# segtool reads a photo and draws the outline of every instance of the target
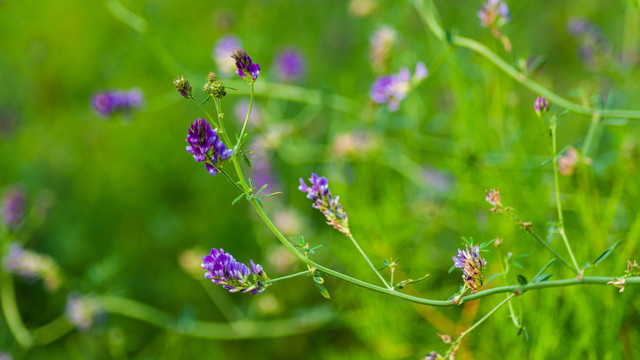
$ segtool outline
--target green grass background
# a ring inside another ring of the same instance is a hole
[[[261,137],[269,130],[276,139],[271,158],[283,195],[263,202],[270,215],[289,211],[301,221],[295,234],[322,246],[314,256],[317,261],[373,283],[377,281],[348,240],[329,227],[296,188],[298,179],[315,172],[328,177],[332,192],[340,196],[354,235],[377,265],[390,258],[401,259],[395,279],[430,277],[406,289],[407,293],[444,300],[459,289],[460,273],[447,273],[462,235],[480,242],[502,237],[504,253],[531,254],[506,279],[498,278],[492,286],[515,282],[517,273],[531,279],[551,257],[506,218],[489,214],[483,190],[499,187],[504,202],[545,236],[548,222],[556,221],[552,168],[542,164],[551,156],[549,139],[531,107],[537,95],[517,83],[476,53],[445,47],[424,27],[411,1],[381,1],[366,17],[351,14],[348,1],[122,1],[123,5],[146,20],[149,29],[143,36],[116,18],[103,1],[0,1],[0,123],[0,187],[21,182],[33,199],[38,191],[49,190],[55,198],[48,218],[33,235],[27,247],[52,256],[66,272],[66,287],[50,294],[39,284],[16,280],[18,306],[28,328],[38,327],[61,315],[68,292],[119,295],[152,305],[177,317],[221,322],[238,308],[250,322],[320,313],[324,321],[294,336],[226,341],[186,337],[120,315],[109,315],[88,332],[75,331],[46,346],[20,351],[4,323],[0,320],[0,347],[18,359],[192,359],[419,359],[432,350],[443,353],[446,347],[435,333],[459,334],[503,299],[501,295],[446,309],[419,306],[366,291],[328,277],[326,284],[333,300],[323,300],[308,277],[280,282],[259,296],[232,294],[184,271],[178,256],[191,248],[199,253],[221,246],[242,261],[257,260],[272,278],[305,269],[300,263],[276,267],[283,250],[245,201],[231,207],[236,192],[222,176],[211,177],[184,150],[187,125],[202,113],[178,95],[170,83],[178,74],[188,76],[198,94],[207,73],[216,70],[211,55],[213,45],[222,35],[235,34],[262,69],[258,82],[275,80],[271,65],[276,52],[287,46],[299,47],[308,57],[308,74],[301,86],[345,96],[359,104],[353,113],[262,96],[255,100],[268,126],[252,135]],[[476,15],[481,1],[437,1],[444,28],[481,41],[511,63],[530,55],[543,55],[547,62],[532,78],[577,102],[598,106],[597,99],[606,99],[617,108],[637,109],[640,11],[631,1],[509,2],[513,20],[503,28],[513,43],[513,54],[506,54],[487,29],[480,28]],[[635,359],[640,353],[638,290],[631,287],[621,294],[611,286],[582,286],[529,292],[519,299],[531,341],[518,336],[505,307],[470,335],[460,348],[458,359]],[[605,122],[597,130],[589,155],[594,165],[580,167],[574,176],[560,178],[567,231],[580,264],[593,261],[612,243],[623,240],[614,254],[586,275],[609,276],[622,274],[628,259],[638,259],[637,242],[640,231],[640,128],[637,120]],[[368,93],[375,76],[368,59],[369,35],[383,23],[397,28],[400,40],[390,58],[389,73],[423,60],[430,68],[428,80],[406,98],[396,114],[371,104]],[[100,89],[140,87],[148,105],[128,122],[102,120],[89,109],[89,96]],[[566,23],[571,16],[584,16],[596,23],[612,46],[612,54],[597,72],[584,65],[578,55],[578,41],[567,34]],[[591,118],[569,113],[558,126],[558,148],[582,146]],[[371,150],[351,156],[337,156],[332,149],[335,136],[353,131],[368,134]],[[486,253],[489,274],[502,271],[497,251]],[[247,98],[229,91],[224,110],[232,118],[234,103]],[[574,276],[564,268],[554,264],[552,280]],[[444,188],[423,176],[424,168],[437,175]],[[554,237],[551,245],[565,255],[561,239]]]

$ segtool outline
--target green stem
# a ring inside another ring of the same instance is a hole
[[[483,56],[505,73],[517,81],[537,94],[544,96],[553,103],[559,106],[579,114],[592,116],[599,113],[600,116],[608,118],[617,118],[640,119],[640,111],[612,109],[611,110],[597,109],[585,106],[572,102],[548,89],[537,82],[527,77],[527,75],[513,67],[485,46],[478,42],[469,38],[458,36],[454,34],[446,33],[435,18],[436,10],[433,4],[432,0],[415,0],[415,4],[423,20],[428,27],[438,39],[451,45],[467,48]]]
[[[516,295],[515,294],[511,294],[505,299],[501,302],[493,309],[489,312],[482,318],[461,334],[458,338],[455,343],[458,343],[468,334],[481,324],[500,308],[512,298]]]
[[[559,223],[559,231],[577,272],[580,274],[581,272],[571,248],[565,232],[564,221],[563,217],[562,206],[560,198],[560,194],[559,177],[557,163],[558,158],[557,155],[557,143],[556,139],[557,121],[552,121],[551,128],[552,143],[553,159],[553,165],[555,185],[556,201]]]
[[[254,97],[254,84],[252,81],[251,86],[250,101],[248,113],[247,113],[240,135],[234,148],[234,153],[239,148],[243,139],[247,124],[248,124],[249,119],[252,109]]]
[[[263,285],[271,284],[275,282],[300,276],[302,275],[306,275],[311,274],[312,270],[306,270],[300,272],[280,277],[272,279],[262,282]]]
[[[262,79],[255,84],[255,95],[271,98],[274,98],[317,106],[322,106],[349,114],[357,114],[362,105],[350,99],[337,94],[325,93],[321,91],[292,85],[265,82]],[[250,95],[252,89],[246,90],[242,85],[247,83],[242,80],[225,80],[225,84],[229,87],[235,87],[238,91],[229,92],[230,95]]]
[[[230,176],[222,167],[218,167],[218,169],[229,181],[231,183],[242,193],[243,193],[246,191],[241,188]]]
[[[271,338],[299,334],[307,332],[311,329],[319,326],[330,320],[331,315],[320,309],[305,313],[303,317],[295,317],[290,319],[263,321],[238,321],[227,323],[208,322],[182,319],[177,319],[162,311],[148,305],[129,299],[113,296],[105,296],[99,299],[105,311],[112,314],[116,314],[139,320],[163,328],[181,335],[199,338],[232,340],[254,338]]]
[[[526,229],[527,233],[528,233],[534,237],[542,246],[550,252],[566,266],[577,274],[579,273],[579,269],[578,271],[577,268],[572,267],[567,261],[554,250],[542,239],[534,232],[530,229]]]
[[[357,249],[363,257],[367,262],[371,268],[376,274],[380,279],[386,288],[390,290],[394,290],[393,286],[390,286],[385,280],[376,268],[372,263],[368,257],[361,248],[351,233],[349,232],[347,235],[351,240]]]
[[[1,272],[2,283],[0,286],[0,300],[2,303],[2,310],[9,329],[18,343],[22,348],[27,349],[32,345],[34,341],[32,336],[28,329],[25,326],[20,316],[19,310],[16,303],[15,293],[12,275],[4,271],[0,270]]]
[[[223,134],[227,133],[221,127],[218,122],[213,119],[213,118],[203,105],[197,100],[193,97],[189,98],[194,101],[197,105],[203,112],[204,113],[206,118],[217,128],[222,130]]]
[[[596,113],[593,115],[592,120],[589,127],[588,132],[583,145],[580,155],[581,159],[587,157],[593,139],[601,119],[600,115]]]
[[[241,182],[242,192],[246,192],[248,188],[247,184],[244,178],[242,170],[238,161],[236,151],[233,151],[232,158],[232,162],[237,173],[238,173],[240,182]],[[217,98],[215,102],[214,100],[219,121],[219,127],[222,131],[222,134],[225,140],[227,145],[232,144],[224,127],[223,113],[222,112],[221,104],[218,103],[218,99]],[[194,100],[205,114],[206,117],[212,122],[213,122],[212,116],[210,114],[203,106],[194,99]],[[230,181],[234,184],[237,185],[234,181]],[[216,121],[214,124],[218,124]]]
[[[36,342],[40,345],[45,345],[55,341],[67,334],[75,329],[74,325],[68,321],[65,313],[47,324],[33,330],[33,332]]]

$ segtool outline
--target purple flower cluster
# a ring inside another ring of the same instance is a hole
[[[246,293],[248,292],[253,295],[258,294],[264,291],[267,286],[261,281],[269,279],[260,265],[250,260],[251,269],[243,263],[236,261],[231,254],[225,253],[223,249],[218,250],[213,248],[209,254],[202,257],[203,262],[200,266],[207,271],[204,276],[208,279],[212,280],[213,283],[221,285],[231,293],[241,292]]]
[[[314,208],[319,210],[324,214],[328,221],[327,223],[346,235],[350,234],[347,214],[343,211],[342,206],[339,202],[339,196],[335,197],[331,195],[328,185],[328,180],[324,177],[320,177],[314,172],[309,179],[311,186],[308,186],[302,178],[299,179],[300,185],[298,188],[301,192],[307,193],[307,198],[314,201],[313,206]]]
[[[534,103],[534,109],[537,115],[540,116],[548,110],[548,106],[549,106],[547,99],[544,97],[537,97]]]
[[[233,52],[233,51],[241,46],[239,39],[233,35],[228,35],[221,38],[216,42],[212,55],[213,59],[217,63],[219,72],[225,75],[229,75],[236,69],[234,60],[229,57]]]
[[[465,246],[465,251],[458,249],[458,257],[453,256],[454,267],[462,269],[463,273],[462,277],[465,283],[472,291],[474,294],[484,284],[483,277],[486,266],[486,261],[479,255],[480,247],[478,246],[474,247],[473,245],[469,246]]]
[[[275,61],[277,75],[280,80],[284,82],[292,82],[301,79],[306,71],[306,61],[304,56],[301,52],[294,49],[288,49],[281,52],[277,57]]]
[[[14,230],[18,228],[25,216],[26,204],[26,196],[22,189],[16,185],[7,190],[3,198],[1,213],[3,221],[9,230]]]
[[[260,67],[257,63],[253,63],[251,58],[248,56],[247,52],[241,49],[235,49],[231,56],[235,60],[235,64],[237,69],[236,74],[251,83],[255,82],[260,72]]]
[[[373,101],[377,103],[387,103],[387,107],[389,111],[396,111],[399,107],[400,101],[404,99],[411,88],[411,82],[418,82],[426,78],[428,72],[424,63],[419,62],[416,66],[415,72],[412,79],[411,74],[408,69],[403,67],[398,74],[382,76],[376,79],[370,91],[370,96]]]
[[[227,159],[233,154],[233,150],[227,149],[225,145],[219,138],[215,131],[206,120],[202,118],[197,118],[190,126],[186,140],[190,144],[186,146],[186,151],[193,155],[194,159],[198,162],[205,162],[205,166],[210,175],[216,175],[218,171],[214,164]]]
[[[480,19],[482,27],[492,27],[494,28],[500,26],[509,21],[510,17],[510,13],[508,8],[506,2],[499,0],[487,0],[487,2],[483,4],[482,8],[478,11],[478,18]]]
[[[140,90],[135,88],[128,91],[109,90],[96,93],[91,97],[91,105],[94,111],[101,116],[105,117],[109,117],[117,113],[122,114],[129,114],[133,109],[137,110],[142,107],[144,99]]]

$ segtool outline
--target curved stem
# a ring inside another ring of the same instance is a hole
[[[64,314],[50,322],[40,327],[33,330],[33,332],[36,342],[40,345],[45,345],[55,341],[67,334],[75,329],[74,325],[68,321],[66,314]]]
[[[367,262],[371,268],[376,274],[380,279],[386,288],[390,290],[394,290],[393,286],[390,286],[381,275],[374,265],[372,263],[368,257],[360,247],[355,239],[351,233],[349,232],[347,236],[349,237],[355,246],[363,257]]]
[[[543,86],[539,83],[527,77],[527,75],[513,67],[481,43],[469,38],[446,33],[435,18],[435,8],[431,0],[415,0],[416,7],[426,25],[438,39],[451,45],[467,48],[483,56],[505,73],[517,81],[537,94],[544,96],[553,103],[559,106],[579,114],[588,115],[592,116],[596,115],[609,118],[617,118],[640,119],[640,111],[633,110],[605,109],[595,109],[572,102]]]
[[[16,302],[13,280],[12,275],[0,269],[1,273],[2,284],[0,286],[0,300],[2,304],[2,310],[9,329],[18,343],[22,348],[27,349],[33,344],[33,337],[22,321]]]
[[[307,312],[301,317],[296,317],[289,319],[265,321],[238,321],[227,323],[208,322],[183,319],[177,319],[167,313],[145,304],[129,299],[113,296],[104,296],[99,299],[105,311],[135,319],[163,328],[181,335],[200,338],[217,339],[226,339],[269,338],[285,336],[303,333],[330,320],[331,315],[321,309]]]
[[[557,163],[558,159],[557,152],[557,143],[556,138],[557,122],[553,121],[551,125],[551,129],[553,158],[553,166],[555,186],[556,199],[556,203],[558,215],[559,223],[559,231],[577,272],[580,274],[581,272],[571,248],[565,232],[564,221],[563,217],[562,206],[560,198],[560,191],[558,169]]]

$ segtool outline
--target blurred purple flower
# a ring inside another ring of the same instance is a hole
[[[348,225],[348,218],[346,212],[343,211],[342,206],[339,202],[339,196],[333,197],[330,192],[327,179],[324,177],[320,177],[314,172],[309,179],[311,186],[308,186],[302,178],[299,179],[300,185],[298,188],[301,192],[307,193],[307,198],[314,201],[313,206],[314,208],[319,210],[324,214],[328,221],[327,223],[346,235],[350,235],[350,231]]]
[[[268,280],[268,278],[260,265],[250,260],[251,269],[243,263],[236,261],[231,254],[225,253],[223,249],[218,250],[214,248],[209,254],[202,257],[202,262],[201,267],[207,271],[204,276],[208,279],[212,280],[213,283],[221,285],[227,290],[232,293],[241,292],[245,293],[248,292],[253,295],[258,294],[264,291],[266,286],[261,280]]]
[[[26,195],[20,186],[14,185],[5,192],[3,199],[1,212],[4,223],[9,230],[13,230],[17,229],[24,219],[26,208]]]
[[[587,19],[579,17],[571,17],[567,23],[567,28],[569,32],[573,37],[577,38],[580,42],[578,50],[580,56],[584,63],[593,70],[599,70],[603,62],[611,54],[611,45],[604,37],[600,28]]]
[[[128,114],[133,110],[138,110],[142,107],[144,99],[142,93],[139,89],[135,88],[128,91],[109,90],[95,93],[91,98],[91,106],[96,113],[101,116],[107,118],[117,113],[124,114]]]
[[[231,57],[235,60],[235,64],[237,69],[236,74],[251,83],[255,82],[260,72],[260,67],[257,63],[253,63],[252,59],[248,56],[247,52],[241,49],[237,49],[233,51]]]
[[[241,43],[239,39],[233,35],[228,35],[219,39],[216,43],[213,50],[212,56],[218,67],[220,73],[225,75],[229,75],[236,69],[234,60],[230,58],[234,50],[241,47]]]
[[[67,299],[66,308],[66,317],[71,323],[77,326],[79,330],[86,331],[91,328],[96,318],[103,313],[102,309],[97,299],[90,296],[81,296],[77,294],[70,294]]]
[[[510,13],[508,8],[506,2],[499,0],[488,0],[481,8],[478,13],[478,18],[480,19],[482,27],[496,27],[502,25],[510,20]]]
[[[292,82],[301,79],[306,71],[306,61],[304,55],[299,51],[295,49],[288,49],[281,52],[277,57],[275,61],[277,77],[284,82]]]
[[[34,281],[42,277],[45,287],[50,291],[54,291],[59,287],[61,280],[58,266],[52,258],[46,255],[39,254],[33,251],[24,249],[19,243],[11,243],[9,247],[9,251],[5,256],[3,260],[3,266],[6,271],[17,275],[28,281]]]
[[[387,103],[387,107],[389,111],[396,111],[399,107],[400,101],[404,99],[411,88],[411,82],[417,82],[421,81],[426,77],[428,72],[424,62],[419,62],[416,66],[416,70],[412,80],[411,74],[407,68],[403,67],[398,74],[389,75],[378,77],[372,86],[370,92],[370,96],[373,101],[377,103]]]
[[[218,169],[213,165],[220,161],[226,160],[233,154],[233,150],[227,148],[210,125],[205,119],[199,118],[191,124],[186,141],[190,144],[186,146],[186,151],[193,155],[196,162],[205,162],[205,166],[210,175],[217,175]]]
[[[462,277],[466,285],[474,292],[484,285],[483,281],[483,277],[486,266],[486,261],[479,255],[480,247],[471,245],[470,248],[467,244],[464,251],[458,249],[458,257],[453,256],[454,267],[462,269],[463,273]]]

